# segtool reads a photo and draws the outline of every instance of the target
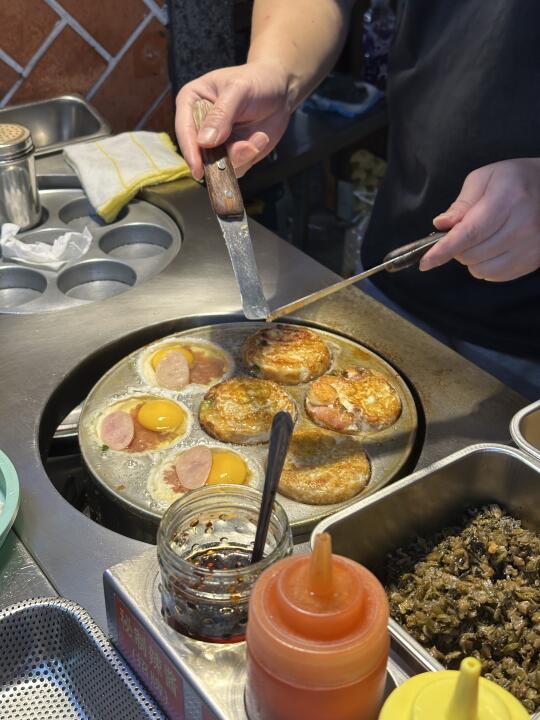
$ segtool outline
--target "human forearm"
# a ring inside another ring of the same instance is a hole
[[[230,158],[239,176],[274,148],[285,130],[292,112],[331,69],[343,45],[353,0],[255,0],[252,29],[252,40],[248,62],[242,65],[214,70],[186,84],[181,90],[177,98],[176,130],[183,154],[196,178],[203,177],[203,166],[200,147],[214,147],[226,141]],[[200,98],[210,100],[214,105],[205,120],[203,127],[197,132],[193,120],[193,104]]]
[[[288,99],[290,110],[295,109],[331,70],[345,41],[350,12],[355,0],[255,0],[252,25],[251,45],[247,62],[278,62],[288,77]]]

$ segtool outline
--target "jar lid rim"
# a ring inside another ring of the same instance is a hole
[[[27,127],[17,123],[0,123],[0,159],[9,159],[33,149],[33,143],[30,131]]]

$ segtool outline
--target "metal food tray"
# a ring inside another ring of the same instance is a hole
[[[93,140],[109,135],[111,131],[109,126],[97,111],[80,96],[76,94],[72,94],[30,103],[9,106],[0,110],[0,123],[17,123],[26,127],[30,130],[35,148],[36,157],[40,157],[61,151],[64,146],[77,142]]]
[[[146,201],[134,200],[121,211],[115,222],[107,224],[97,216],[81,189],[40,190],[43,212],[41,225],[21,234],[21,238],[29,242],[53,242],[56,237],[71,230],[82,231],[86,225],[94,238],[88,252],[77,260],[67,263],[58,272],[36,265],[29,266],[0,258],[0,313],[32,313],[70,308],[117,295],[159,273],[173,260],[181,247],[181,233],[175,222],[164,212]]]
[[[511,435],[517,446],[540,462],[540,400],[525,407],[517,413],[512,419],[510,427]]]
[[[168,626],[161,614],[161,599],[159,589],[159,568],[155,550],[149,550],[137,557],[108,569],[104,576],[104,582],[108,624],[113,641],[147,685],[171,720],[248,720],[244,704],[244,693],[246,674],[246,642],[224,644],[203,642],[183,636]],[[409,678],[409,668],[391,651],[387,669],[386,695]]]
[[[103,720],[119,720],[166,719],[142,685],[90,616],[79,605],[64,599],[52,598],[27,600],[0,611],[0,713],[3,718],[14,720],[31,720],[49,718],[56,720],[85,720],[92,718]]]
[[[233,357],[235,368],[231,374],[244,374],[241,356],[242,341],[258,329],[269,326],[264,323],[243,322],[218,324],[180,332],[162,339],[129,355],[106,373],[90,392],[82,410],[79,427],[79,440],[84,461],[98,484],[115,502],[147,523],[155,531],[167,505],[153,501],[147,490],[147,481],[152,469],[180,450],[201,442],[213,447],[227,447],[237,452],[259,469],[251,485],[261,488],[268,445],[247,445],[225,444],[210,438],[198,424],[199,405],[208,389],[202,386],[188,386],[177,393],[149,386],[138,371],[140,356],[171,338],[187,341],[210,341],[224,349]],[[333,354],[332,368],[337,369],[353,363],[380,370],[397,389],[402,403],[402,413],[398,420],[387,429],[358,436],[371,461],[371,477],[366,487],[358,496],[342,503],[329,505],[308,505],[278,495],[278,499],[286,511],[295,535],[305,533],[320,519],[381,488],[395,478],[410,456],[417,429],[417,414],[414,400],[406,384],[396,371],[378,355],[357,343],[329,331],[316,330],[326,340]],[[108,450],[104,452],[94,427],[107,406],[124,396],[138,392],[159,395],[180,401],[192,412],[192,431],[171,448],[143,454],[129,454]],[[309,383],[292,386],[283,386],[296,403],[299,414],[297,427],[301,424],[313,426],[303,410],[304,399]]]
[[[374,572],[383,582],[387,555],[421,536],[427,537],[458,521],[466,509],[496,502],[528,527],[540,533],[540,468],[521,451],[502,445],[479,444],[471,446],[429,466],[322,522],[313,530],[312,541],[317,533],[327,531],[332,535],[333,548],[335,552],[354,559]],[[400,625],[391,618],[389,626],[391,637],[401,649],[405,658],[421,671],[437,671],[445,669]]]

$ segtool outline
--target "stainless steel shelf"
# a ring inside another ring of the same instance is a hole
[[[71,94],[45,100],[25,104],[13,105],[0,110],[0,123],[19,123],[26,127],[30,130],[36,151],[36,156],[41,157],[60,152],[64,146],[77,142],[91,140],[110,135],[110,128],[101,115],[78,94]]]

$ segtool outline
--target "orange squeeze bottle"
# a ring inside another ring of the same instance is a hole
[[[354,561],[332,554],[330,534],[324,533],[317,536],[313,553],[290,557],[273,564],[257,580],[250,599],[247,632],[247,671],[246,706],[250,720],[376,720],[383,701],[389,645],[388,625],[389,609],[384,588],[369,571]]]

